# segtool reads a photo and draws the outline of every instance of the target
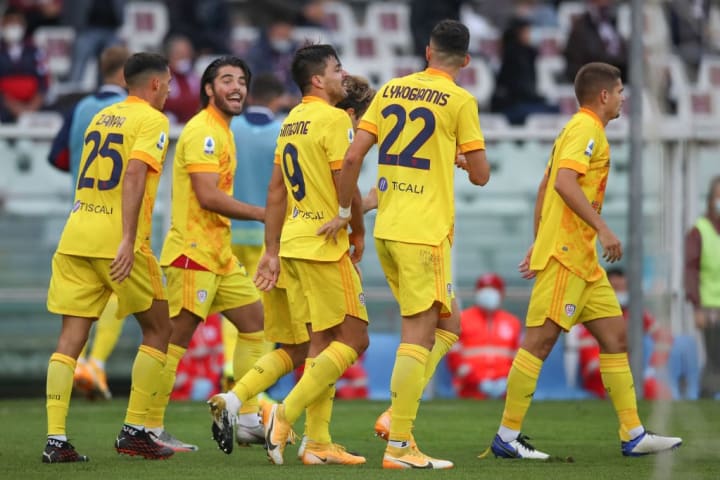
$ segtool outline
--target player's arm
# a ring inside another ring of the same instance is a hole
[[[203,173],[190,173],[192,187],[200,205],[204,209],[231,218],[239,220],[252,220],[263,221],[265,216],[265,208],[256,206],[243,202],[237,200],[218,188],[219,174],[217,173],[201,172]]]
[[[485,150],[474,150],[464,153],[466,168],[468,174],[468,178],[471,183],[482,186],[486,185],[490,177],[490,166],[487,160]]]
[[[541,218],[542,211],[548,179],[548,171],[546,170],[538,188],[535,205],[534,212],[534,231],[533,240],[537,235]]]
[[[130,158],[122,184],[122,237],[118,252],[110,267],[110,276],[114,281],[121,282],[128,277],[132,269],[134,261],[134,250],[140,211],[145,191],[146,180],[148,165],[143,161]]]
[[[350,256],[353,263],[358,263],[362,258],[364,251],[364,236],[365,232],[363,216],[364,212],[363,207],[363,200],[359,189],[356,184],[354,194],[351,201],[351,217],[349,223],[350,227],[349,242],[352,248]],[[340,170],[333,170],[332,173],[336,190],[339,189]]]
[[[277,282],[280,270],[279,261],[280,240],[285,216],[287,209],[287,191],[284,183],[281,169],[279,165],[275,163],[269,185],[265,213],[265,253],[258,263],[257,272],[254,279],[257,287],[265,292],[271,290]]]
[[[568,207],[586,223],[596,230],[600,242],[603,249],[603,258],[612,263],[621,259],[622,255],[622,246],[619,240],[592,206],[585,196],[578,182],[580,173],[570,168],[559,168],[554,186],[555,190],[560,196]]]

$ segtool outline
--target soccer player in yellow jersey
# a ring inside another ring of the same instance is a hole
[[[434,27],[426,53],[428,69],[392,81],[381,87],[360,123],[357,135],[345,157],[340,182],[338,215],[321,229],[331,239],[343,232],[350,216],[348,209],[364,156],[375,142],[379,142],[378,175],[378,209],[374,232],[379,259],[394,295],[399,303],[402,317],[401,342],[398,348],[391,383],[392,406],[389,439],[382,466],[389,469],[421,468],[438,469],[452,468],[453,462],[432,458],[420,452],[412,437],[412,430],[423,388],[440,360],[457,339],[454,317],[450,316],[452,297],[450,250],[454,220],[454,169],[458,149],[465,157],[464,166],[472,183],[482,185],[489,180],[489,166],[485,157],[483,136],[480,130],[476,98],[454,83],[454,78],[468,62],[469,31],[460,21],[444,20]],[[432,222],[418,222],[422,218],[431,218]]]
[[[360,279],[351,259],[360,260],[364,246],[361,201],[356,185],[353,198],[354,219],[350,235],[346,229],[339,233],[337,241],[327,241],[317,230],[338,208],[336,183],[343,156],[353,137],[353,128],[348,114],[333,106],[345,97],[344,72],[334,49],[329,45],[310,45],[297,50],[292,63],[292,76],[303,93],[302,103],[291,110],[280,130],[273,171],[268,192],[265,241],[266,251],[258,266],[256,285],[263,290],[272,290],[282,269],[291,318],[284,330],[305,332],[310,338],[309,356],[314,359],[306,368],[301,379],[280,405],[273,406],[266,425],[266,448],[271,462],[282,465],[285,445],[291,434],[291,427],[304,410],[323,409],[326,424],[330,419],[335,382],[368,346],[367,315]],[[323,439],[312,437],[304,450],[314,452],[316,463],[365,464],[365,457],[350,454],[333,442],[326,429]]]
[[[159,382],[159,392],[149,412],[147,426],[155,435],[158,442],[177,451],[189,451],[198,449],[194,445],[186,444],[166,434],[164,427],[164,415],[174,383],[177,367],[199,323],[211,313],[220,312],[234,324],[241,336],[246,336],[262,347],[263,335],[263,314],[258,292],[253,282],[231,251],[231,219],[264,220],[264,209],[233,199],[233,178],[236,166],[235,143],[229,127],[230,119],[241,112],[247,94],[250,72],[245,62],[235,56],[216,58],[202,74],[200,96],[203,109],[186,124],[178,140],[173,167],[173,193],[171,227],[165,240],[160,261],[166,272],[172,328],[167,363]],[[262,353],[262,349],[248,349],[235,352],[235,371],[246,373]],[[222,421],[229,423],[236,421],[236,413]],[[252,415],[260,428],[256,409]],[[228,448],[232,449],[233,443],[231,437]]]
[[[622,259],[622,244],[600,216],[610,165],[610,149],[605,133],[606,124],[619,116],[624,99],[620,70],[606,63],[588,63],[579,70],[574,81],[576,97],[581,108],[567,123],[555,141],[545,173],[539,188],[535,209],[535,240],[519,267],[523,278],[535,278],[526,320],[526,332],[509,374],[505,406],[500,426],[490,448],[496,457],[546,460],[550,455],[535,449],[521,432],[522,423],[531,402],[541,368],[561,332],[581,322],[600,343],[600,370],[603,382],[619,419],[622,455],[637,456],[673,449],[681,444],[681,438],[655,435],[645,430],[638,415],[633,379],[628,361],[626,338],[626,322],[605,271],[599,264],[595,243],[599,240],[605,259],[611,263]]]
[[[157,381],[165,364],[170,330],[167,301],[159,265],[150,248],[151,218],[159,179],[168,146],[169,121],[161,112],[169,91],[171,77],[166,59],[156,54],[138,53],[129,58],[123,69],[129,92],[128,99],[102,109],[91,121],[86,131],[75,201],[54,256],[47,303],[49,311],[63,315],[62,328],[56,349],[50,359],[47,376],[48,439],[41,461],[48,463],[87,461],[87,456],[79,455],[67,440],[66,421],[77,358],[86,340],[91,326],[103,310],[111,292],[118,296],[118,316],[134,315],[142,328],[143,340],[132,368],[132,385],[124,424],[114,446],[118,452],[152,459],[167,458],[174,452],[153,442],[144,427],[148,410],[158,388]]]

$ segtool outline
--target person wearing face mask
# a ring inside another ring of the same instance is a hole
[[[521,332],[521,323],[519,319],[501,307],[505,292],[504,280],[497,273],[487,273],[479,277],[476,284],[474,305],[464,310],[461,315],[461,331],[458,342],[454,345],[447,357],[449,367],[452,373],[454,387],[460,397],[481,399],[492,398],[502,398],[506,390],[508,374],[514,357],[519,347]]]
[[[653,347],[644,372],[643,393],[645,399],[671,399],[672,395],[667,378],[667,364],[673,342],[673,338],[671,332],[658,323],[649,311],[643,311],[643,327],[645,335],[651,337]],[[568,343],[576,347],[579,359],[580,375],[582,382],[582,387],[600,398],[606,398],[606,392],[602,382],[599,366],[600,347],[595,339],[583,325],[576,325],[569,334]],[[622,268],[616,267],[607,270],[608,279],[616,294],[624,318],[628,320],[629,295],[626,276]]]
[[[200,105],[197,93],[200,88],[200,78],[193,68],[194,58],[194,48],[188,37],[179,34],[170,36],[165,43],[165,50],[170,66],[171,73],[173,77],[173,85],[165,105],[165,112],[171,120],[177,123],[184,124],[198,112]]]
[[[707,214],[699,218],[686,237],[685,252],[685,284],[686,298],[693,305],[695,325],[702,333],[706,355],[706,361],[702,376],[701,397],[720,398],[720,176],[716,176],[710,182],[707,197]]]
[[[26,39],[26,24],[24,15],[17,8],[9,7],[4,13],[0,22],[0,122],[14,122],[22,113],[39,110],[43,105],[48,86],[48,79],[44,52],[36,47],[31,41]]]

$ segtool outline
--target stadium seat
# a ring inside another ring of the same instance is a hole
[[[697,88],[707,90],[707,89],[720,87],[720,56],[714,55],[704,55],[701,60],[698,72],[697,83]]]
[[[668,370],[670,387],[673,395],[673,399],[685,399],[694,400],[698,399],[700,391],[700,370],[698,348],[696,338],[692,335],[679,335],[674,338],[668,361]]]
[[[642,38],[646,48],[651,51],[658,51],[662,50],[667,51],[670,37],[667,18],[663,10],[663,6],[658,3],[652,3],[646,2],[643,6],[643,29]],[[626,39],[629,39],[631,35],[631,5],[627,3],[618,4],[617,21],[618,32]]]
[[[398,2],[369,2],[366,9],[364,26],[366,31],[378,38],[382,38],[383,45],[392,49],[396,50],[396,53],[408,54],[412,52],[413,46],[412,38],[410,34],[410,7],[408,3]]]
[[[238,25],[234,27],[231,32],[231,49],[234,54],[243,57],[248,53],[259,36],[259,29],[251,26]]]
[[[713,131],[716,135],[720,126],[720,97],[717,91],[717,86],[711,89],[697,88],[690,88],[688,91],[688,98],[693,131],[701,134],[706,133],[712,136]]]
[[[125,8],[125,20],[123,26],[122,36],[126,41],[131,51],[141,51],[146,50],[155,51],[160,49],[163,41],[169,29],[169,18],[166,4],[160,2],[138,1],[133,2],[128,2]]]
[[[571,84],[557,84],[553,85],[549,83],[543,86],[549,88],[544,92],[542,92],[550,103],[558,105],[561,114],[567,115],[571,115],[577,112],[578,108],[577,100],[575,95],[574,86]]]
[[[425,62],[418,57],[413,55],[397,55],[392,58],[391,65],[391,69],[385,81],[389,80],[391,78],[406,76],[406,75],[423,70],[425,66]]]
[[[537,81],[537,85],[538,93],[546,97],[552,97],[553,93],[562,80],[566,66],[565,58],[560,55],[557,54],[553,55],[545,55],[538,57],[536,61]]]
[[[344,57],[350,50],[352,46],[352,40],[358,29],[358,24],[351,6],[348,3],[333,1],[323,3],[324,15],[324,25],[332,43]]]
[[[202,77],[202,74],[209,64],[218,58],[220,58],[220,55],[209,54],[205,54],[197,57],[194,63],[193,68],[199,77]]]
[[[538,50],[540,58],[546,57],[561,56],[563,52],[565,41],[562,35],[562,31],[558,28],[554,27],[532,27],[531,34],[532,41]]]
[[[38,28],[33,35],[33,39],[36,45],[44,51],[47,58],[47,64],[49,72],[53,77],[65,76],[69,73],[72,62],[72,47],[75,37],[75,31],[73,27],[55,26],[43,26]]]
[[[563,127],[569,120],[574,112],[568,112],[561,114],[539,113],[531,114],[527,117],[525,125],[528,130],[540,132],[547,132],[548,134],[557,135]]]
[[[457,79],[457,83],[466,89],[475,96],[481,108],[488,106],[495,84],[494,74],[486,61],[482,59],[475,59],[459,72]]]
[[[327,32],[324,29],[315,27],[294,27],[291,35],[293,40],[295,40],[299,45],[312,44],[322,44],[330,42]]]
[[[574,21],[585,12],[585,6],[583,2],[579,1],[563,1],[558,6],[558,24],[564,44],[572,28]]]

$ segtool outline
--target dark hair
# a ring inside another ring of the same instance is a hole
[[[622,267],[618,266],[616,266],[607,269],[606,273],[608,277],[614,276],[625,277],[625,271]]]
[[[581,106],[585,103],[591,102],[595,96],[599,94],[602,90],[611,90],[621,78],[621,73],[618,67],[602,62],[593,62],[583,65],[576,75],[574,83],[575,94],[578,102]]]
[[[124,75],[126,84],[130,87],[136,86],[145,74],[152,72],[162,73],[167,71],[168,67],[168,61],[164,56],[154,53],[140,52],[130,56],[125,63],[124,68]]]
[[[353,108],[355,112],[356,117],[361,117],[367,109],[375,94],[375,90],[371,87],[366,79],[358,76],[349,76],[344,79],[347,95],[343,100],[336,104],[336,107],[345,110],[349,108]]]
[[[469,32],[467,27],[457,20],[445,19],[436,24],[431,32],[430,39],[431,47],[435,49],[436,51],[449,57],[457,57],[456,61],[463,59],[468,52],[469,46]]]
[[[304,95],[311,84],[311,79],[313,75],[321,75],[326,67],[328,58],[334,58],[339,62],[338,56],[333,46],[326,44],[305,45],[296,51],[292,63],[291,68],[292,78]]]
[[[209,97],[204,89],[207,84],[212,84],[217,77],[220,68],[226,66],[231,66],[241,68],[245,75],[246,84],[249,86],[251,81],[251,74],[250,69],[246,62],[240,58],[235,56],[223,56],[214,60],[207,66],[202,75],[200,85],[200,94],[201,106],[204,108],[208,106],[209,102]]]
[[[256,76],[253,81],[250,87],[250,94],[253,104],[267,105],[268,103],[284,94],[286,90],[282,82],[274,75],[270,73],[264,73]]]
[[[122,45],[113,45],[103,50],[100,56],[99,63],[99,69],[102,77],[104,80],[122,69],[127,61],[130,55],[128,48]]]

